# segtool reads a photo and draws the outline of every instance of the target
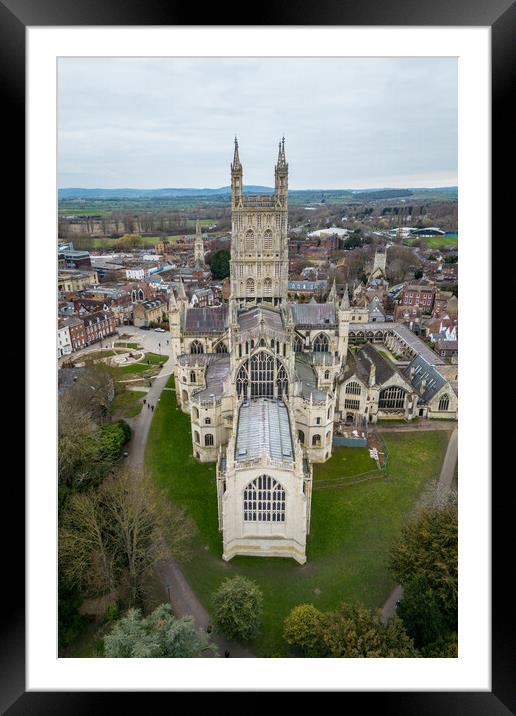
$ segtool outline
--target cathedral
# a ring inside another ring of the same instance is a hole
[[[288,277],[288,170],[283,139],[279,144],[274,193],[265,195],[243,194],[243,171],[236,139],[231,171],[232,231],[230,274],[231,297],[226,305],[200,308],[189,307],[184,287],[170,302],[170,332],[177,396],[180,408],[191,416],[193,454],[198,461],[216,463],[219,526],[223,537],[223,557],[226,561],[237,555],[251,555],[293,557],[300,563],[306,562],[306,539],[309,532],[312,485],[312,463],[325,461],[331,456],[335,405],[335,387],[347,350],[349,317],[345,299],[339,304],[333,288],[327,303],[292,304],[287,301]]]
[[[413,345],[404,346],[404,337],[394,324],[374,324],[375,333],[368,335],[369,324],[355,324],[357,310],[349,305],[348,291],[338,300],[334,284],[325,303],[296,304],[288,302],[288,169],[283,138],[279,145],[273,194],[245,195],[238,143],[236,138],[231,173],[232,228],[229,302],[219,306],[191,307],[182,284],[178,295],[170,297],[170,339],[178,404],[190,416],[193,454],[198,461],[215,463],[219,528],[222,532],[224,561],[238,555],[290,557],[302,564],[306,562],[306,543],[310,528],[313,464],[331,458],[334,424],[347,420],[351,427],[377,421],[382,412],[413,419],[426,401],[416,381],[425,375],[424,390],[435,379],[424,373],[428,365],[406,366],[404,373],[387,360],[373,347],[376,340],[391,341],[392,350],[409,353]],[[453,394],[444,378],[432,392],[433,402],[441,400],[444,391]],[[196,262],[203,261],[202,241],[198,227],[195,254]],[[354,344],[365,342],[366,346],[348,351],[349,336]],[[446,410],[457,410],[453,399],[446,404]],[[383,274],[386,263],[376,267]],[[421,360],[414,350],[414,360]]]

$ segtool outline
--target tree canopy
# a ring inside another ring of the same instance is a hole
[[[417,518],[405,526],[398,541],[391,550],[391,570],[396,579],[406,588],[414,579],[421,579],[427,591],[431,591],[435,602],[451,629],[457,626],[458,573],[458,529],[457,510],[454,505],[448,505],[441,509],[428,508],[421,510]]]
[[[202,651],[208,648],[214,648],[209,645],[207,636],[196,628],[192,617],[188,616],[178,619],[172,614],[170,604],[160,604],[148,617],[143,617],[141,611],[137,609],[132,609],[128,611],[127,615],[115,623],[110,633],[104,637],[104,655],[109,658],[192,658],[199,657]]]
[[[224,249],[220,249],[209,256],[209,262],[213,278],[218,279],[222,279],[228,277],[230,273],[230,252]]]
[[[223,581],[213,598],[213,616],[215,624],[230,639],[248,640],[255,638],[260,631],[263,599],[262,592],[254,582],[242,576],[237,576]]]
[[[339,609],[333,612],[325,613],[321,612],[311,605],[301,605],[293,609],[285,623],[284,635],[290,645],[299,648],[306,656],[318,656],[336,658],[385,658],[416,657],[418,653],[412,640],[405,631],[402,621],[396,615],[390,618],[386,624],[382,623],[379,612],[362,606],[343,603]]]

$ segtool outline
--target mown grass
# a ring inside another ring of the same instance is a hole
[[[322,609],[334,609],[343,601],[361,602],[371,607],[381,607],[395,584],[388,571],[388,551],[416,504],[427,481],[439,472],[447,442],[447,432],[394,433],[383,436],[390,456],[386,477],[380,480],[326,490],[313,490],[312,519],[307,551],[308,562],[302,567],[292,560],[238,557],[226,563],[221,559],[222,543],[218,528],[215,477],[215,465],[197,464],[192,455],[190,419],[177,407],[175,392],[164,390],[155,411],[147,443],[145,462],[146,468],[172,501],[186,509],[198,526],[193,559],[184,565],[185,574],[206,608],[210,609],[212,595],[224,578],[240,574],[249,577],[258,583],[264,594],[264,614],[261,634],[249,647],[258,656],[282,656],[288,652],[282,637],[283,620],[296,604],[309,601]],[[367,460],[356,448],[337,447],[329,463],[314,466],[314,480],[320,480],[322,475],[362,469]]]
[[[113,414],[114,418],[129,418],[134,417],[140,413],[143,406],[142,400],[146,395],[146,391],[140,391],[125,389],[120,389],[116,394],[113,403]]]

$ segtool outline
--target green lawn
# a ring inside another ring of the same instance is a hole
[[[332,456],[327,462],[314,465],[314,482],[332,480],[356,476],[377,469],[376,461],[370,457],[368,448],[334,448]]]
[[[458,247],[458,234],[450,234],[450,235],[426,237],[420,237],[406,240],[406,244],[410,246],[419,241],[428,249],[437,249],[442,246],[449,247]]]
[[[113,402],[113,414],[115,418],[129,418],[134,417],[140,413],[143,406],[142,400],[146,395],[146,391],[140,391],[125,389],[123,389],[115,395],[115,398]]]
[[[281,635],[283,621],[292,607],[303,602],[310,602],[323,609],[333,609],[342,601],[357,601],[372,607],[381,607],[394,585],[387,568],[388,548],[413,510],[427,480],[439,472],[448,437],[444,431],[385,434],[384,439],[389,455],[387,475],[380,480],[326,490],[313,490],[311,534],[309,538],[306,565],[300,566],[292,560],[239,557],[226,564],[221,558],[222,547],[217,525],[215,466],[198,464],[193,458],[189,417],[177,409],[175,393],[164,390],[155,411],[146,449],[146,468],[174,502],[184,507],[196,521],[198,529],[193,559],[184,565],[185,574],[202,601],[209,610],[211,596],[225,577],[241,574],[256,581],[264,592],[264,614],[262,634],[250,647],[257,656],[281,656],[287,653]],[[362,449],[354,448],[336,448],[329,463],[314,466],[314,479],[361,470],[372,462]]]
[[[150,365],[158,365],[162,363],[166,363],[170,357],[167,355],[163,355],[152,353],[145,353],[144,362],[150,361]]]

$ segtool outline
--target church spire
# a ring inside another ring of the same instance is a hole
[[[348,284],[346,283],[344,291],[341,302],[340,307],[343,311],[349,309],[350,304],[349,303]]]
[[[181,275],[179,278],[179,299],[187,301],[186,291],[185,290],[184,284]]]
[[[333,301],[334,303],[336,300],[336,282],[334,277],[330,292],[329,292],[327,301],[329,302]]]
[[[241,172],[242,168],[239,157],[239,150],[237,137],[235,136],[234,156],[233,161],[231,165],[231,169],[232,173],[237,172]]]
[[[240,162],[237,136],[235,136],[234,156],[231,166],[231,180],[232,202],[232,207],[237,208],[242,205],[243,197],[243,175],[242,166]]]

